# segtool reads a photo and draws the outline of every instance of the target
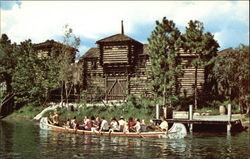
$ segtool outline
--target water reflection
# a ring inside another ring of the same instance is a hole
[[[112,137],[96,136],[72,134],[51,132],[51,131],[40,130],[39,127],[32,122],[22,121],[14,121],[10,122],[0,121],[0,158],[136,158],[213,158],[247,158],[249,150],[248,145],[248,132],[238,134],[216,133],[195,133],[189,134],[187,138],[175,140],[159,139],[133,138],[121,137]]]
[[[130,157],[137,158],[141,158],[142,156],[146,156],[152,158],[156,157],[159,158],[163,158],[169,154],[176,154],[185,152],[187,148],[187,143],[185,139],[173,140],[168,141],[160,139],[147,139],[137,138],[117,137],[95,136],[87,135],[69,134],[59,133],[47,131],[40,130],[40,136],[43,147],[44,150],[48,151],[47,153],[60,151],[62,149],[62,145],[65,151],[69,151],[74,150],[75,154],[71,154],[74,158],[85,157],[109,156],[122,158],[126,158]]]

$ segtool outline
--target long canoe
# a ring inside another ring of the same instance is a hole
[[[97,131],[77,130],[69,128],[59,127],[61,126],[56,126],[49,124],[47,118],[41,118],[40,123],[40,128],[57,132],[68,133],[79,134],[86,135],[90,135],[109,136],[114,136],[129,137],[148,138],[183,138],[185,137],[187,133],[186,129],[184,125],[180,123],[175,123],[168,132],[169,133],[163,132],[143,132],[139,133],[133,132],[126,133],[120,132],[101,132]]]

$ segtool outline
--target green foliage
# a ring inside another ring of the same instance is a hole
[[[65,101],[64,100],[63,98],[65,98],[66,102],[67,105],[68,103],[68,99],[74,86],[74,83],[80,82],[78,81],[73,81],[74,73],[76,73],[77,70],[75,64],[73,64],[75,60],[75,54],[78,50],[76,49],[79,47],[80,43],[80,38],[76,36],[73,32],[73,30],[71,27],[70,29],[68,25],[66,25],[62,28],[64,29],[63,44],[59,51],[58,63],[56,64],[59,66],[58,79],[59,84],[60,82],[61,88],[61,102]]]
[[[80,93],[80,101],[79,102],[80,104],[84,104],[84,106],[87,102],[87,92],[88,91],[84,90]]]
[[[103,91],[100,86],[96,85],[97,86],[94,86],[93,90],[91,91],[93,91],[92,95],[92,99],[94,99],[96,101],[102,101],[100,100],[104,99],[104,95]]]
[[[239,102],[240,108],[242,113],[246,111],[249,109],[248,102],[247,104],[249,94],[248,90],[249,86],[249,46],[241,45],[238,48],[234,49],[229,49],[222,52],[214,59],[215,63],[212,76],[214,77],[219,85],[218,90],[219,95],[226,98],[222,99],[223,100],[235,100]]]
[[[165,16],[160,24],[160,22],[156,20],[156,26],[150,37],[148,38],[149,46],[148,44],[149,52],[149,56],[152,66],[148,67],[148,71],[147,73],[150,78],[149,83],[149,87],[152,91],[153,95],[154,95],[156,100],[160,97],[164,97],[164,100],[166,95],[169,97],[169,101],[171,101],[170,97],[171,98],[174,86],[178,85],[177,84],[177,78],[180,74],[180,68],[178,65],[176,57],[177,56],[176,47],[176,42],[180,35],[180,31],[176,27],[172,20],[167,20]]]
[[[38,87],[39,87],[37,81],[36,74],[37,76],[37,69],[39,65],[37,65],[38,59],[36,54],[33,48],[33,46],[30,40],[21,43],[20,46],[15,49],[15,51],[17,58],[17,63],[15,69],[16,70],[13,75],[13,79],[12,86],[14,90],[15,94],[15,101],[17,104],[22,103],[31,103],[36,101],[36,98],[39,98],[41,91]]]
[[[50,90],[52,90],[58,87],[55,71],[53,60],[48,58],[41,58],[37,56],[37,52],[34,49],[33,45],[29,39],[23,42],[14,50],[17,57],[16,60],[16,66],[13,75],[11,84],[15,93],[15,102],[17,105],[22,104],[26,104],[31,103],[34,105],[40,105],[44,103],[48,99]]]
[[[134,96],[130,96],[127,98],[129,98],[128,102],[120,106],[108,106],[110,107],[102,106],[92,106],[86,107],[85,105],[80,108],[77,110],[73,111],[69,111],[66,109],[61,109],[60,112],[60,116],[65,119],[70,118],[74,118],[72,117],[77,116],[77,118],[83,120],[81,119],[85,116],[92,116],[99,117],[103,116],[108,120],[114,117],[119,118],[122,116],[126,118],[132,117],[135,118],[144,119],[149,121],[149,120],[154,118],[155,116],[155,104],[152,100],[148,99],[143,99],[139,97]]]
[[[219,45],[210,32],[208,32],[204,33],[204,27],[202,22],[195,20],[196,21],[190,20],[186,29],[185,33],[178,39],[177,44],[179,48],[182,48],[187,52],[191,54],[195,54],[197,56],[191,61],[191,65],[195,67],[195,79],[194,92],[195,100],[194,105],[195,103],[195,108],[196,110],[198,105],[197,102],[198,98],[197,81],[198,76],[197,75],[197,69],[202,67],[207,68],[206,73],[210,73],[208,68],[212,66],[213,62],[212,57],[216,56]]]
[[[0,44],[0,83],[2,83],[1,88],[3,98],[8,94],[14,93],[13,92],[11,85],[11,84],[13,73],[15,70],[16,62],[16,58],[14,50],[13,52],[13,47],[16,47],[16,44],[11,44],[11,42],[6,34],[2,34],[4,35],[1,35]],[[5,92],[2,88],[5,87]]]
[[[18,117],[19,118],[32,119],[44,109],[45,107],[42,106],[38,107],[35,106],[31,104],[27,104],[29,105],[25,105],[19,109],[13,112],[9,117],[10,118],[14,118]]]
[[[39,57],[30,39],[20,43],[20,45],[12,44],[8,39],[7,35],[2,35],[1,39],[0,52],[1,61],[0,72],[0,83],[5,82],[7,86],[7,93],[11,93],[14,94],[15,105],[17,109],[24,105],[31,104],[34,106],[42,105],[46,102],[50,95],[51,90],[58,88],[58,70],[59,68],[55,61],[56,61],[54,57],[47,57],[43,56]]]
[[[131,107],[125,104],[125,105],[120,106],[106,107],[100,106],[82,107],[80,108],[76,111],[68,111],[67,109],[63,109],[59,110],[60,118],[65,119],[72,118],[76,115],[77,119],[83,120],[84,116],[90,116],[99,117],[103,116],[108,120],[114,117],[119,118],[122,116],[127,119],[130,117],[142,119],[149,121],[149,120],[154,118],[155,112],[153,108],[149,107],[148,108],[148,109],[141,108]]]

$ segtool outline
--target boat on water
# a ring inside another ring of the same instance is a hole
[[[46,117],[42,117],[40,121],[40,128],[44,130],[49,130],[57,132],[68,133],[78,134],[87,135],[109,136],[114,136],[129,137],[148,138],[165,138],[176,139],[183,138],[187,135],[187,131],[184,125],[180,123],[174,123],[172,127],[168,130],[168,133],[164,132],[154,132],[156,131],[148,132],[140,132],[142,133],[130,132],[126,133],[122,132],[107,132],[91,131],[75,129],[68,128],[52,125],[48,123],[48,119]]]

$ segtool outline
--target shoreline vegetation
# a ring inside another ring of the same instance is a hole
[[[121,115],[125,118],[133,117],[134,118],[144,119],[147,123],[148,122],[153,119],[155,119],[155,109],[152,105],[152,107],[140,108],[132,107],[127,103],[120,106],[90,106],[88,107],[84,106],[77,108],[79,109],[74,108],[74,109],[70,108],[70,109],[65,107],[57,109],[58,113],[59,113],[60,119],[62,122],[67,120],[68,119],[72,119],[75,115],[77,118],[77,120],[83,120],[84,116],[91,116],[98,117],[103,116],[108,120],[114,117],[119,118]],[[5,118],[6,120],[11,119],[20,119],[31,120],[44,109],[46,108],[46,106],[40,107],[35,107],[31,105],[28,105],[12,113],[12,114]],[[250,118],[249,114],[241,114],[240,115],[238,111],[233,110],[233,114],[232,118],[235,119],[240,119],[241,121],[243,126],[247,126],[248,128],[250,125]],[[197,110],[193,113],[199,113],[202,117],[203,115],[201,114],[207,114],[204,116],[215,115],[219,115],[219,110],[209,107],[205,107]],[[45,112],[44,116],[49,116],[49,112]],[[249,132],[249,128],[247,129]]]

